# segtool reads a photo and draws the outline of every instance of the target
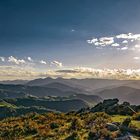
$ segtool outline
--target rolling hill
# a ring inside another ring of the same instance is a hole
[[[16,116],[27,113],[32,112],[42,113],[52,111],[65,112],[72,111],[76,111],[82,108],[86,108],[90,106],[92,106],[102,101],[102,100],[103,99],[96,95],[89,95],[83,90],[65,85],[65,84],[54,82],[56,83],[51,83],[47,85],[43,86],[36,86],[20,85],[16,85],[0,84],[0,100],[1,98],[0,107],[0,111],[1,113],[0,118],[2,118],[6,116]]]
[[[122,86],[118,87],[109,89],[105,89],[101,91],[96,93],[96,95],[97,95],[103,98],[104,99],[115,98],[117,98],[121,101],[119,102],[123,102],[126,101],[131,103],[132,104],[139,104],[140,102],[140,89],[133,88],[125,86]]]
[[[49,77],[48,78],[40,79],[42,78],[38,79],[32,80],[27,83],[27,85],[32,86],[44,86],[51,83],[56,83],[54,82],[63,84],[76,88],[83,89],[87,91],[89,91],[105,88],[114,86],[117,87],[125,84],[126,85],[132,82],[133,82],[135,81],[123,80],[105,79],[96,79],[92,78],[78,79],[71,78],[71,79],[58,78],[54,79]]]
[[[55,82],[54,86],[55,84],[54,88],[52,85],[48,85],[52,87],[48,87],[34,86],[18,85],[8,85],[0,84],[0,98],[10,98],[25,97],[29,95],[37,96],[37,97],[54,96],[69,96],[75,94],[85,93],[86,95],[86,92],[78,89],[79,88],[73,88],[69,86],[68,90],[66,90],[68,86],[63,84],[58,84],[58,88]],[[59,86],[61,85],[61,87]]]

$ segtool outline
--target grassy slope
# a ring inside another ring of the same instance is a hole
[[[111,118],[113,122],[123,122],[126,118],[130,117],[131,119],[131,116],[127,116],[119,115],[113,115]],[[136,126],[134,127],[140,128],[140,121],[138,121],[132,120],[131,123],[131,125]]]
[[[0,107],[5,107],[14,108],[18,108],[16,106],[11,104],[7,102],[2,100],[1,102],[0,100]]]
[[[47,113],[42,115],[36,114],[30,114],[20,117],[8,118],[1,121],[0,122],[0,127],[1,125],[0,132],[0,139],[2,135],[5,138],[13,138],[29,140],[32,139],[44,139],[42,138],[49,140],[58,140],[56,139],[63,140],[68,140],[67,138],[72,135],[76,133],[76,138],[72,140],[87,140],[89,135],[89,132],[94,131],[97,133],[97,131],[101,131],[102,135],[105,136],[107,135],[105,134],[109,134],[110,136],[115,138],[115,136],[118,132],[117,131],[113,132],[108,131],[105,127],[105,124],[109,122],[123,122],[123,120],[130,116],[119,116],[121,115],[110,116],[104,113],[92,113],[78,114],[72,113],[68,114],[60,113]],[[132,124],[136,126],[138,128],[140,128],[140,122],[136,121],[132,121]],[[51,128],[52,124],[57,124],[52,126],[55,128]],[[73,126],[72,124],[76,119],[76,121]],[[93,124],[92,125],[89,123],[93,122]],[[98,130],[95,129],[99,128],[98,129]]]

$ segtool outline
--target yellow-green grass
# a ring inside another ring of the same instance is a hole
[[[116,115],[112,115],[114,116],[111,116],[112,121],[115,122],[124,122],[122,121],[129,117],[131,116]]]
[[[111,115],[111,120],[114,122],[121,122],[119,123],[123,122],[126,118],[131,118],[132,119],[132,117],[130,116],[117,115],[113,115],[112,117]],[[140,128],[140,121],[133,120],[131,121],[131,125],[136,126],[134,127]]]
[[[0,107],[7,107],[16,108],[16,106],[4,101],[0,101]]]
[[[138,121],[132,120],[131,124],[136,127],[140,129],[140,121]]]

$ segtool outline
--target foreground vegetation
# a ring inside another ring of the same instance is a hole
[[[32,139],[39,140],[37,139],[58,140],[112,140],[119,137],[124,136],[129,130],[138,135],[140,134],[140,126],[135,124],[135,122],[139,120],[133,120],[135,116],[129,117],[131,116],[121,116],[117,115],[113,116],[107,114],[103,112],[95,113],[88,112],[84,113],[70,112],[68,113],[48,113],[42,114],[32,113],[19,117],[17,117],[7,118],[1,121],[0,122],[0,138],[3,140],[8,139],[12,140],[13,139]]]
[[[140,105],[131,105],[127,102],[120,104],[118,99],[109,99],[99,103],[92,108],[88,107],[73,111],[65,112],[55,111],[47,109],[43,109],[46,105],[46,100],[42,99],[26,98],[12,99],[1,100],[1,105],[0,103],[1,108],[4,108],[1,112],[0,129],[0,140],[113,140],[119,138],[125,137],[125,139],[130,139],[131,135],[134,137],[140,137]],[[41,105],[40,108],[33,107],[27,108],[31,105],[36,103],[37,105]],[[68,107],[63,104],[62,109]],[[18,114],[16,114],[14,110],[18,110]],[[6,108],[10,108],[10,111],[4,109]],[[35,113],[29,113],[33,111]]]

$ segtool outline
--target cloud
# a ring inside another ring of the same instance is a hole
[[[33,62],[33,59],[31,57],[27,57],[27,60],[31,62]]]
[[[125,40],[121,42],[124,44],[127,44],[128,42],[129,41]]]
[[[50,63],[58,67],[62,67],[63,66],[61,62],[57,61],[54,61]]]
[[[129,35],[130,34],[119,34],[121,35],[116,35],[116,38],[118,38],[121,39],[119,38],[124,39],[128,39]]]
[[[46,77],[46,75],[47,77],[46,72],[39,72],[32,68],[22,67],[18,65],[14,65],[16,66],[0,66],[0,79],[3,80],[13,80],[20,79],[27,80],[32,79]]]
[[[138,42],[136,41],[140,41],[140,34],[137,34],[130,33],[126,34],[122,34],[110,36],[102,37],[97,38],[95,37],[89,40],[87,40],[87,43],[94,46],[98,49],[103,49],[105,47],[110,48],[108,47],[115,47],[113,48],[114,50],[116,46],[117,51],[118,50],[128,50],[126,49],[133,50],[130,48]],[[123,48],[119,48],[120,45],[121,47],[121,43],[125,45]],[[127,44],[127,48],[126,46]]]
[[[117,43],[116,43],[115,43],[110,46],[115,47],[117,47],[121,45]]]
[[[45,64],[46,66],[47,62],[43,60],[42,60],[40,62],[41,64]]]
[[[127,70],[123,69],[97,69],[86,67],[78,67],[76,68],[64,70],[61,70],[55,71],[56,75],[60,77],[69,78],[93,78],[110,79],[119,79],[121,80],[140,79],[140,69],[125,69]]]
[[[133,59],[138,60],[140,59],[140,57],[136,57],[138,56],[134,57],[133,58]]]
[[[94,38],[90,40],[87,40],[87,43],[91,44],[99,41],[98,40],[97,38]]]
[[[103,37],[98,40],[101,42],[98,42],[104,45],[109,45],[113,43],[114,43],[114,37]]]
[[[116,38],[121,39],[125,39],[136,40],[140,40],[140,34],[137,34],[130,33],[126,34],[121,34],[116,36]]]
[[[136,80],[140,80],[140,69],[97,69],[86,67],[78,67],[66,69],[56,70],[50,70],[43,72],[41,72],[37,71],[33,68],[22,67],[18,65],[14,65],[16,66],[0,66],[0,79],[3,80],[13,80],[18,79],[29,80],[39,78],[51,77],[55,78],[59,77],[66,78],[77,78],[81,79],[86,78],[93,78],[108,79],[112,79],[129,80],[131,79]]]
[[[11,62],[18,65],[21,64],[25,64],[26,63],[25,60],[21,59],[18,59],[12,56],[8,57],[8,62]]]
[[[36,61],[31,58],[30,56],[26,57],[27,58],[25,59],[29,61],[25,61],[24,59],[18,59],[18,58],[14,56],[10,56],[6,58],[4,57],[0,57],[0,61],[4,62],[10,62],[7,64],[11,63],[11,64],[22,65],[24,64],[24,68],[25,66],[28,67],[32,67],[36,66],[40,63],[41,64],[47,65],[47,62],[47,61],[43,60],[36,60]],[[62,67],[63,66],[62,62],[56,61],[51,61],[53,62],[48,62],[49,63],[50,63],[55,66],[58,67]],[[8,63],[4,63],[6,64]]]
[[[128,50],[128,47],[123,47],[121,48],[119,49],[121,50]]]
[[[0,57],[0,60],[3,62],[5,62],[5,58],[4,57]]]
[[[140,48],[140,45],[137,44],[133,47],[137,48]]]
[[[96,46],[103,46],[101,47],[111,45],[113,42],[114,44],[114,37],[102,37],[98,39],[96,38],[94,38],[90,40],[87,40],[87,43],[92,44],[94,44]]]

